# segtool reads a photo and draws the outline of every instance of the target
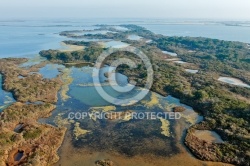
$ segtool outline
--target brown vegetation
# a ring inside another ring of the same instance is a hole
[[[13,92],[14,96],[18,102],[15,103],[6,108],[0,115],[0,165],[7,165],[11,166],[16,165],[25,165],[23,164],[42,166],[50,165],[58,161],[57,151],[63,141],[66,128],[59,128],[45,124],[41,124],[36,121],[40,118],[44,118],[50,116],[50,113],[55,109],[55,105],[51,104],[57,101],[57,93],[60,88],[61,84],[59,77],[51,80],[42,78],[41,74],[30,74],[30,72],[35,72],[46,63],[43,63],[33,66],[28,69],[17,66],[28,60],[24,59],[0,59],[0,72],[3,76],[4,80],[4,84],[3,86],[5,90]],[[28,102],[37,102],[39,101],[44,101],[37,103],[25,103]],[[19,76],[23,76],[20,79]]]

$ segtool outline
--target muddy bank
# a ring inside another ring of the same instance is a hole
[[[237,156],[232,156],[229,152],[234,149],[231,148],[234,148],[229,145],[231,144],[224,143],[220,141],[213,141],[206,139],[197,137],[197,135],[196,131],[199,130],[210,130],[210,129],[204,122],[193,126],[189,129],[188,128],[187,134],[185,138],[185,144],[196,157],[200,159],[205,161],[209,161],[218,162],[218,161],[226,163],[230,163],[232,164],[245,166],[250,164],[249,160],[247,160],[247,158],[246,154],[242,154],[241,155],[239,151],[234,151],[234,153],[237,153]],[[238,156],[243,156],[241,157],[236,157]]]

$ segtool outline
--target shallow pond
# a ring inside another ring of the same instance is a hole
[[[22,159],[24,151],[23,153],[23,151],[19,151],[15,154],[14,159],[16,161],[20,161]]]
[[[185,71],[193,74],[198,73],[198,70],[186,69],[185,70]]]
[[[177,156],[181,151],[185,151],[184,145],[182,145],[182,138],[185,131],[191,125],[202,121],[203,117],[199,115],[190,107],[184,104],[180,103],[180,100],[171,96],[164,97],[153,92],[149,92],[144,99],[134,105],[128,106],[114,106],[101,97],[93,85],[93,80],[92,73],[93,67],[85,66],[81,68],[71,67],[69,77],[73,78],[73,82],[69,86],[68,94],[70,98],[63,102],[60,97],[57,104],[57,108],[52,114],[51,118],[39,120],[40,122],[55,123],[69,123],[71,127],[60,150],[60,160],[57,165],[70,162],[80,166],[83,163],[94,163],[91,158],[77,157],[80,154],[88,156],[88,153],[99,154],[95,160],[100,159],[112,152],[119,154],[121,160],[129,161],[125,155],[136,155],[142,158],[145,158],[139,154],[143,153],[150,155],[155,155],[164,157]],[[78,119],[69,122],[68,117],[69,113],[100,111],[123,112],[129,110],[136,113],[170,113],[175,106],[181,106],[185,108],[185,111],[181,113],[180,119],[149,119],[145,117],[142,119],[131,119],[114,121],[105,119],[98,119],[94,120],[90,118]],[[100,72],[100,79],[104,90],[111,96],[121,99],[133,96],[144,89],[136,87],[129,93],[123,93],[115,91],[111,86],[107,84],[109,80],[113,81],[115,76],[118,83],[126,88],[128,82],[126,76],[112,72],[111,78],[107,78],[105,75],[110,67],[105,66]],[[77,121],[80,125],[80,129],[89,131],[85,134],[80,135],[76,138],[74,134],[74,127]],[[62,119],[57,121],[54,119]],[[182,150],[178,148],[179,146]],[[124,156],[120,154],[125,154]]]
[[[62,41],[60,51],[68,52],[75,51],[79,51],[84,50],[84,46],[82,46],[74,45],[66,44],[63,42]]]
[[[219,77],[219,79],[218,80],[222,82],[238,86],[250,88],[250,85],[244,83],[240,80],[235,78],[229,77]]]
[[[3,79],[1,73],[0,76],[0,112],[2,111],[8,106],[15,102],[15,98],[14,100],[12,93],[4,91],[2,88],[3,83]]]
[[[167,51],[162,51],[162,53],[172,56],[176,57],[178,55],[176,53]]]
[[[84,68],[72,68],[72,72],[71,76],[74,78],[73,82],[70,86],[70,88],[69,95],[73,97],[87,105],[96,106],[102,106],[109,105],[109,103],[100,96],[96,90],[95,86],[94,86],[93,82],[92,69],[94,69],[90,67]],[[110,78],[108,78],[104,75],[108,72],[113,70],[113,68],[111,67],[105,67],[100,70],[100,75],[99,75],[101,86],[103,87],[104,91],[108,92],[111,96],[111,97],[118,98],[116,97],[122,98],[121,93],[120,93],[113,89],[110,85],[115,86],[113,87],[118,88],[118,85],[122,86],[122,90],[130,89],[134,87],[131,87],[133,86],[128,84],[127,77],[121,74],[117,73],[110,73]],[[133,92],[131,92],[125,95],[132,95],[137,92],[136,90]],[[84,95],[84,93],[88,94],[92,94],[90,95]]]
[[[57,77],[60,73],[58,69],[60,68],[64,68],[64,67],[63,65],[53,64],[48,64],[44,66],[45,67],[40,68],[38,73],[42,74],[43,78],[47,78],[49,79]]]

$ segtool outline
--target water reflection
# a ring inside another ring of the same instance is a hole
[[[15,98],[14,100],[12,93],[4,91],[2,88],[4,87],[2,87],[3,85],[3,78],[1,74],[0,75],[0,112],[2,111],[8,106],[15,102]]]

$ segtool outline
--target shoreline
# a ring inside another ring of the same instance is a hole
[[[60,44],[62,47],[63,48],[59,49],[60,51],[65,52],[78,51],[83,50],[86,48],[83,46],[74,45],[63,43],[65,42],[60,42]]]

